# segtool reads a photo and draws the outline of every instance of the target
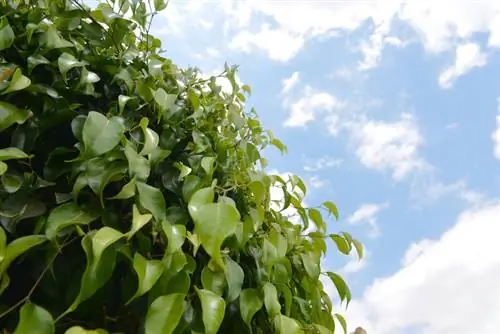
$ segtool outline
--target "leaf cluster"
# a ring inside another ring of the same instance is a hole
[[[166,7],[165,1],[114,0],[90,9],[75,0],[13,0],[0,3],[0,328],[16,333],[163,333],[333,333],[336,318],[345,329],[345,319],[332,313],[332,303],[318,276],[327,275],[335,285],[342,301],[350,301],[350,291],[342,277],[332,272],[321,273],[320,260],[326,251],[326,239],[331,237],[340,252],[348,255],[354,247],[362,255],[362,246],[347,233],[328,234],[322,211],[339,217],[334,203],[326,202],[319,208],[304,208],[301,203],[308,189],[297,175],[287,180],[264,172],[266,161],[260,152],[270,144],[285,152],[286,147],[260,125],[255,110],[246,111],[245,102],[251,91],[247,85],[239,86],[235,79],[237,68],[226,65],[222,75],[204,78],[196,68],[181,69],[163,55],[160,40],[149,33],[151,18]],[[277,207],[269,193],[274,186],[283,189],[284,200]],[[293,224],[283,211],[291,207],[300,215],[301,224]],[[231,91],[223,90],[217,80],[229,80]],[[315,232],[304,232],[314,223]]]

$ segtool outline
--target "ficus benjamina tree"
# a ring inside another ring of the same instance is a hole
[[[343,255],[355,250],[362,256],[362,245],[345,232],[327,233],[327,220],[338,216],[337,207],[330,200],[310,209],[302,206],[307,187],[297,175],[286,178],[265,173],[266,163],[260,152],[270,144],[284,152],[287,148],[260,124],[255,112],[243,106],[252,89],[235,81],[236,67],[227,65],[219,76],[205,77],[195,68],[181,69],[165,56],[159,39],[148,33],[153,15],[166,7],[165,1],[109,0],[91,8],[75,0],[4,0],[0,2],[0,326],[4,333],[69,333],[136,333],[159,334],[182,333],[333,333],[335,325],[346,328],[345,319],[336,313],[319,277],[331,279],[341,302],[349,303],[351,296],[345,281],[335,272],[322,272],[320,260],[325,254],[328,238]],[[274,201],[270,194],[274,188],[283,191],[282,200]],[[220,79],[229,81],[231,89],[221,89]],[[300,223],[285,214],[294,211]]]

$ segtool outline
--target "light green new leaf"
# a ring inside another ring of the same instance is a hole
[[[347,323],[344,317],[341,315],[337,313],[333,315],[340,323],[343,329],[344,333],[345,334],[347,334]]]
[[[348,305],[351,299],[351,293],[349,287],[341,276],[335,273],[331,272],[327,272],[327,274],[334,284],[338,292],[340,298],[342,303],[345,299],[346,300]]]
[[[6,90],[2,92],[2,95],[7,94],[13,92],[22,90],[26,88],[31,85],[31,80],[27,77],[23,75],[21,69],[17,68],[14,73],[10,82],[10,84]]]
[[[302,260],[305,269],[307,273],[313,280],[317,280],[319,276],[320,272],[320,269],[318,261],[317,261],[313,258],[311,254],[303,253],[301,253],[300,256]]]
[[[188,98],[191,103],[192,106],[195,111],[200,107],[200,101],[198,96],[193,89],[189,89],[188,92]]]
[[[61,73],[63,77],[65,77],[68,71],[76,67],[82,67],[88,65],[88,63],[84,61],[80,61],[78,60],[72,55],[66,52],[65,52],[59,56],[58,60],[58,64],[59,70]]]
[[[223,271],[213,271],[208,267],[211,265],[207,265],[202,271],[201,278],[202,284],[204,289],[209,290],[215,293],[220,296],[222,296],[226,283],[225,275]]]
[[[153,92],[153,96],[155,101],[161,109],[164,114],[167,110],[171,110],[174,106],[177,98],[177,95],[173,94],[169,94],[162,88],[158,88]]]
[[[278,333],[281,334],[302,334],[304,333],[300,327],[296,320],[280,314],[276,316],[274,320],[275,328],[276,328]]]
[[[17,326],[14,332],[16,334],[30,334],[34,333],[41,334],[51,334],[55,333],[55,329],[54,322],[52,315],[45,309],[30,302],[25,303],[20,311],[20,318]]]
[[[314,208],[309,208],[308,211],[309,218],[311,219],[318,229],[322,231],[326,230],[326,225],[319,210],[318,210]]]
[[[13,44],[15,37],[14,31],[13,30],[9,24],[9,22],[6,16],[3,16],[1,20],[0,21],[0,51],[4,50],[8,48]]]
[[[323,205],[329,212],[335,216],[338,221],[339,218],[339,214],[338,210],[336,206],[333,202],[329,201],[325,201],[324,203],[323,201]]]
[[[86,225],[90,223],[99,217],[99,215],[94,213],[88,212],[83,210],[74,202],[70,202],[61,205],[53,209],[50,213],[47,220],[45,231],[47,238],[52,240],[57,237],[58,232],[65,228],[75,225]]]
[[[8,168],[8,165],[5,163],[0,161],[0,176],[3,175],[4,175]]]
[[[266,308],[268,314],[271,319],[274,319],[275,316],[281,313],[281,306],[279,302],[277,291],[276,287],[271,283],[267,282],[268,283],[265,283],[262,289],[263,290],[264,300],[264,304]]]
[[[362,244],[357,240],[353,239],[352,242],[354,245],[358,254],[359,259],[361,260],[363,258],[364,254],[364,248]]]
[[[5,250],[5,254],[3,259],[0,263],[0,276],[8,269],[10,265],[16,258],[25,253],[32,248],[39,245],[47,240],[46,236],[40,235],[28,235],[15,239],[6,246]]]
[[[252,332],[252,327],[251,322],[254,315],[261,309],[263,305],[263,301],[259,294],[258,290],[251,288],[241,291],[240,298],[240,310],[242,318],[245,323],[250,329]]]
[[[110,246],[116,242],[120,239],[124,237],[124,236],[121,232],[109,227],[105,226],[100,229],[94,234],[93,233],[92,242],[93,262],[98,263],[100,262],[103,252]]]
[[[114,117],[110,119],[98,112],[90,111],[83,127],[82,138],[86,153],[95,156],[101,155],[110,151],[118,145],[124,133],[124,126],[118,117]]]
[[[129,96],[123,95],[119,95],[118,100],[119,112],[120,116],[122,114],[127,103],[129,101],[135,98]]]
[[[48,27],[48,28],[46,32],[42,38],[42,42],[45,46],[46,47],[50,49],[67,48],[72,48],[74,45],[70,42],[62,38],[59,33],[56,26],[53,24]]]
[[[161,260],[146,260],[140,253],[136,252],[134,256],[133,262],[133,266],[138,278],[138,285],[135,295],[125,304],[128,304],[135,299],[143,295],[149,291],[159,279],[163,272],[163,264]]]
[[[134,203],[133,208],[132,223],[132,227],[130,231],[127,234],[129,240],[137,231],[138,231],[143,227],[151,220],[152,216],[151,214],[141,214],[138,209],[136,205]]]
[[[233,233],[240,222],[240,214],[234,205],[227,203],[213,203],[197,205],[193,203],[194,194],[190,202],[190,207],[196,207],[196,209],[192,211],[191,215],[195,224],[196,231],[199,236],[200,242],[205,250],[219,266],[224,267],[224,264],[221,258],[220,248],[224,240]]]
[[[219,296],[213,292],[208,290],[202,289],[198,289],[195,285],[195,290],[199,298],[201,303],[202,313],[202,318],[205,329],[205,334],[217,334],[224,317],[226,304],[224,300]]]
[[[215,158],[213,157],[203,157],[201,161],[201,166],[205,172],[209,179],[211,179],[214,171]]]
[[[162,0],[154,0],[154,5],[155,11],[160,11],[166,8],[168,4],[168,1]]]
[[[3,161],[15,159],[26,159],[32,157],[19,149],[14,147],[8,147],[10,148],[6,148],[0,149],[0,161]]]
[[[212,203],[214,200],[214,192],[212,187],[206,187],[208,188],[203,188],[197,191],[192,195],[190,201],[189,199],[188,209],[191,216],[198,214],[197,212],[202,206],[204,204]]]
[[[226,267],[225,274],[228,287],[226,300],[230,302],[234,301],[240,294],[244,281],[244,277],[245,277],[243,269],[239,265],[239,264],[227,256],[225,263]]]
[[[351,247],[349,243],[344,238],[339,235],[335,234],[329,234],[330,238],[334,241],[338,249],[342,254],[347,255],[350,253],[351,249]]]
[[[138,193],[139,201],[142,207],[152,213],[154,218],[159,222],[165,220],[166,216],[166,204],[162,192],[158,189],[147,184],[142,182],[137,182],[136,184]]]
[[[168,244],[166,251],[165,250],[166,254],[171,254],[180,249],[184,243],[186,236],[186,227],[182,225],[178,224],[172,225],[169,221],[165,220],[162,223],[162,228],[166,236],[167,236]]]
[[[29,110],[19,109],[13,105],[6,102],[0,101],[0,132],[8,128],[15,123],[22,124],[30,117],[31,113]]]
[[[159,136],[156,132],[149,128],[148,127],[149,119],[144,117],[145,118],[142,118],[139,124],[143,132],[144,138],[144,144],[140,152],[138,153],[141,155],[148,155],[154,152],[158,146],[159,142]]]
[[[167,295],[158,297],[150,306],[147,313],[145,321],[145,334],[169,334],[173,333],[179,322],[184,312],[184,301],[185,295],[177,293]]]

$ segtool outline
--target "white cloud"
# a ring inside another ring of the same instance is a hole
[[[412,184],[411,191],[411,198],[418,204],[423,204],[433,202],[450,195],[464,201],[470,205],[478,205],[485,200],[485,195],[469,188],[468,183],[464,180],[460,180],[450,183],[446,183],[439,180],[431,173],[427,175],[419,175]]]
[[[496,117],[496,128],[492,134],[491,137],[494,147],[494,155],[496,159],[500,160],[500,98],[497,99],[498,109],[498,113]]]
[[[460,45],[456,48],[456,56],[454,65],[450,66],[440,74],[439,79],[439,83],[441,87],[446,88],[450,88],[455,80],[460,76],[465,74],[474,68],[484,66],[486,63],[486,55],[482,53],[478,44],[472,43],[468,43]]]
[[[305,171],[310,172],[314,172],[334,167],[338,167],[342,162],[342,159],[337,159],[326,155],[316,160],[311,160],[307,161],[303,168]]]
[[[295,85],[299,82],[300,78],[299,72],[296,71],[288,78],[282,80],[283,87],[282,92],[284,94],[291,90]]]
[[[347,312],[347,318],[352,330],[357,326],[362,326],[370,333],[382,334],[405,333],[409,332],[417,334],[497,334],[500,327],[500,287],[497,282],[500,275],[500,244],[497,239],[500,232],[498,221],[500,214],[500,203],[490,202],[478,208],[461,213],[456,224],[437,240],[427,240],[409,248],[406,254],[406,265],[391,276],[377,279],[366,289],[362,298],[351,303]]]
[[[371,169],[382,171],[391,171],[392,175],[395,180],[402,180],[411,172],[423,169],[427,167],[427,163],[418,155],[418,149],[423,142],[423,140],[413,116],[409,114],[402,114],[401,119],[395,122],[387,122],[370,120],[366,120],[355,122],[350,125],[350,131],[356,154],[359,158],[362,164]]]
[[[313,176],[308,179],[309,186],[316,189],[321,188],[327,185],[328,183],[326,180],[322,179],[316,175]]]
[[[358,255],[354,252],[353,252],[350,259],[338,272],[341,276],[346,276],[350,274],[356,273],[362,270],[367,266],[368,262],[367,262],[369,254],[369,253],[365,252],[363,259],[359,259]]]
[[[369,234],[373,237],[377,237],[380,234],[377,222],[378,222],[378,214],[384,209],[388,208],[388,203],[371,203],[369,204],[363,204],[349,217],[347,221],[352,224],[368,224],[371,230]]]
[[[321,91],[317,91],[308,86],[307,85],[301,98],[295,102],[289,103],[285,100],[285,106],[289,108],[290,112],[289,117],[285,120],[284,125],[286,127],[305,127],[307,124],[315,119],[317,113],[321,112],[325,112],[328,114],[343,107],[344,103],[340,101],[334,96],[328,93]]]

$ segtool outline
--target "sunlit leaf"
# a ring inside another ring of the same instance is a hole
[[[219,296],[213,292],[208,290],[202,289],[194,288],[199,298],[201,303],[203,324],[204,324],[206,334],[217,334],[220,326],[224,317],[226,305],[223,299]]]
[[[253,317],[257,311],[261,309],[263,305],[263,301],[257,289],[246,289],[241,291],[240,298],[240,311],[243,320],[251,330],[252,327],[251,322]]]
[[[15,330],[15,334],[30,334],[34,333],[47,334],[51,334],[55,333],[55,326],[53,318],[51,314],[45,309],[30,302],[25,303],[20,311],[20,318],[17,326]]]
[[[84,125],[82,133],[82,138],[85,149],[87,153],[96,156],[101,155],[111,150],[118,145],[122,137],[124,131],[124,127],[121,121],[115,117],[109,119],[105,116],[97,112],[90,111]]]
[[[165,253],[169,254],[173,253],[181,248],[184,243],[186,236],[186,227],[179,224],[171,225],[169,221],[166,220],[162,222],[162,228],[167,238],[168,245]]]
[[[137,289],[133,297],[129,301],[128,303],[137,298],[143,295],[149,291],[159,279],[163,272],[163,265],[162,261],[158,260],[147,260],[139,253],[135,253],[133,261],[133,267],[135,271],[138,278],[138,284]]]
[[[140,205],[152,213],[154,218],[158,221],[163,221],[166,217],[166,207],[165,200],[161,191],[157,188],[151,186],[142,182],[136,182]]]
[[[95,213],[86,211],[81,208],[74,202],[70,202],[61,205],[53,209],[48,216],[45,231],[47,238],[53,239],[57,236],[58,232],[68,227],[76,225],[86,225],[90,223],[99,217],[99,215]]]
[[[145,324],[145,334],[169,334],[173,333],[184,312],[184,295],[177,293],[167,295],[158,297],[149,307],[146,317]]]

